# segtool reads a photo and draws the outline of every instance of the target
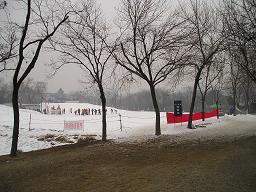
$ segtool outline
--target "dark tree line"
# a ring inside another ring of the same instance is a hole
[[[25,104],[40,104],[44,98],[45,95],[47,91],[47,84],[44,82],[37,82],[30,78],[29,78],[23,82],[20,87],[19,98],[19,103],[20,105]],[[3,81],[5,80],[0,79],[0,104],[9,103],[11,103],[12,91],[13,88],[11,83],[7,83]]]

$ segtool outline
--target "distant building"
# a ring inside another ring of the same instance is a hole
[[[43,102],[50,103],[64,103],[66,99],[66,97],[64,92],[61,88],[57,93],[44,93],[43,98]]]

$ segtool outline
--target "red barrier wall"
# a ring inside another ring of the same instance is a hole
[[[175,117],[173,113],[169,112],[166,113],[167,119],[167,124],[170,124],[183,122],[187,122],[189,118],[189,114],[183,114],[183,115],[179,117]],[[210,112],[205,112],[205,118],[210,118],[216,116],[217,116],[218,112],[218,110],[216,109]],[[198,113],[194,113],[192,117],[193,121],[202,119],[202,113],[200,112]]]

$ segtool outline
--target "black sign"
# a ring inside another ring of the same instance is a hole
[[[182,102],[180,100],[176,100],[175,102],[174,100],[174,116],[182,116]]]

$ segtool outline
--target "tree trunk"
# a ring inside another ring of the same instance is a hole
[[[200,68],[197,73],[196,76],[194,83],[192,98],[190,109],[189,118],[188,124],[187,128],[193,129],[192,128],[192,117],[194,109],[196,96],[197,92],[197,87],[200,79],[201,73],[203,68]]]
[[[152,100],[156,116],[155,132],[155,135],[161,135],[160,120],[160,114],[159,107],[157,101],[155,89],[155,86],[154,85],[150,85],[150,88]]]
[[[10,156],[11,156],[15,157],[17,154],[18,139],[19,135],[19,110],[18,97],[18,93],[19,89],[17,85],[15,84],[13,84],[13,85],[12,102],[14,118],[14,125],[13,130],[12,143]]]
[[[216,107],[217,111],[217,118],[218,120],[220,115],[219,110],[219,98],[217,98],[216,105],[217,109]]]
[[[233,93],[233,106],[234,112],[233,110],[233,115],[236,116],[236,91],[234,88]]]
[[[246,103],[247,115],[249,112],[249,97],[250,99],[249,94],[250,89],[249,88],[249,84],[247,84],[247,87],[245,95],[246,99],[245,97],[246,101]]]
[[[102,141],[106,141],[107,139],[107,130],[106,115],[106,99],[104,91],[102,84],[100,84],[98,85],[100,92],[100,96],[102,107]]]
[[[205,121],[205,95],[204,97],[203,95],[201,103],[202,101],[201,105],[202,103],[202,121]]]

